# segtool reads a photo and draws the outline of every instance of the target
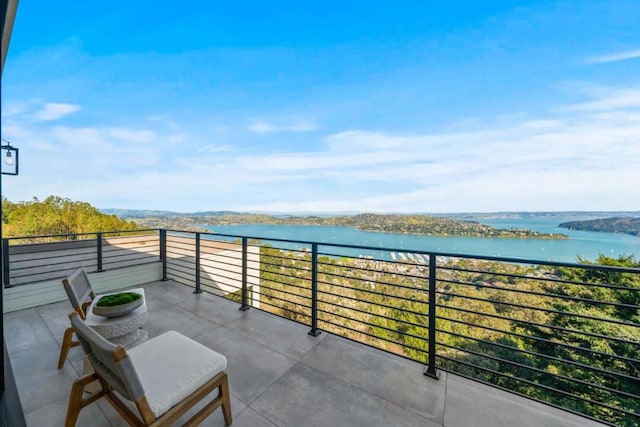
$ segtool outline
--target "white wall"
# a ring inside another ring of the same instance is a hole
[[[200,243],[200,281],[202,290],[221,296],[240,291],[242,286],[242,244],[236,243],[224,242],[202,239]],[[168,278],[188,286],[195,287],[195,237],[174,236],[167,236]],[[247,246],[247,284],[256,299],[250,302],[253,307],[260,308],[260,303],[258,297],[260,293],[260,248],[256,246]]]

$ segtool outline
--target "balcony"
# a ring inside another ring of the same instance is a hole
[[[636,300],[639,290],[629,285],[640,276],[638,269],[457,256],[424,252],[251,238],[235,236],[157,230],[129,236],[100,234],[5,241],[5,283],[12,285],[4,292],[5,339],[28,426],[62,425],[71,383],[82,371],[83,358],[80,349],[72,349],[70,360],[61,371],[55,367],[70,308],[58,279],[80,264],[86,266],[97,292],[143,285],[146,293],[151,318],[145,328],[152,337],[170,329],[178,331],[227,356],[235,426],[362,425],[426,426],[519,425],[579,426],[594,425],[636,425],[640,418],[638,367],[640,363]],[[78,425],[123,425],[116,412],[105,402],[85,408]],[[602,306],[637,316],[599,318],[592,310],[575,311],[576,304]],[[626,301],[614,303],[607,291],[625,291]],[[223,425],[222,414],[214,413],[205,425]]]

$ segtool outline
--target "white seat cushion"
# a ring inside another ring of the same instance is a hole
[[[226,357],[204,346],[197,342],[174,331],[169,331],[127,351],[130,357],[139,377],[154,416],[159,417],[220,372],[226,369],[227,363]]]

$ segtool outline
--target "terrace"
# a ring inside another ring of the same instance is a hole
[[[259,239],[218,234],[156,230],[122,236],[110,233],[4,240],[5,283],[4,306],[5,339],[27,425],[62,425],[72,381],[82,372],[82,353],[76,348],[62,370],[55,369],[60,345],[70,307],[58,279],[81,264],[88,270],[96,292],[144,286],[151,316],[145,328],[151,337],[174,329],[227,356],[235,426],[357,425],[440,426],[497,425],[563,426],[610,425],[635,425],[640,420],[637,335],[640,325],[633,318],[597,317],[594,311],[576,311],[574,303],[637,313],[637,304],[613,301],[606,291],[628,292],[627,301],[634,301],[639,291],[627,283],[640,277],[639,269],[577,265],[442,254],[308,242]],[[84,409],[78,425],[123,425],[123,421],[105,401]],[[224,425],[220,411],[209,417],[205,425]],[[594,279],[588,283],[575,274],[587,271]],[[391,259],[390,252],[407,254],[400,260]]]
[[[34,426],[63,425],[71,382],[83,372],[81,349],[74,349],[62,370],[55,367],[70,308],[59,280],[79,265],[89,270],[96,292],[144,286],[151,316],[146,328],[152,337],[170,329],[178,331],[227,356],[235,426],[331,426],[352,425],[435,426],[508,425],[539,426],[640,425],[639,269],[578,265],[489,257],[325,244],[156,230],[128,236],[109,233],[2,240],[1,260],[0,325],[0,426],[24,424]],[[107,403],[100,402],[83,410],[78,425],[117,426],[124,422]],[[4,65],[18,0],[2,2],[2,69]],[[224,425],[219,411],[206,420],[206,425]]]

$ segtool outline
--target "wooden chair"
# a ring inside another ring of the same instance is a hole
[[[95,297],[87,274],[82,266],[72,272],[68,277],[61,280],[65,291],[74,309],[83,320],[86,319],[86,310]],[[67,358],[70,348],[80,345],[80,342],[72,340],[73,330],[70,326],[64,333],[58,365],[58,369],[62,368]]]
[[[230,398],[226,370],[227,360],[224,356],[174,331],[167,332],[128,351],[106,340],[86,324],[78,313],[70,313],[71,325],[95,371],[76,380],[72,386],[65,425],[69,427],[75,426],[81,409],[102,397],[106,398],[122,417],[132,426],[163,426],[172,424],[190,409],[217,389],[218,394],[183,425],[196,426],[221,406],[226,426],[232,424]],[[83,399],[84,387],[97,380],[102,390]],[[140,415],[136,415],[118,396],[134,403]]]

